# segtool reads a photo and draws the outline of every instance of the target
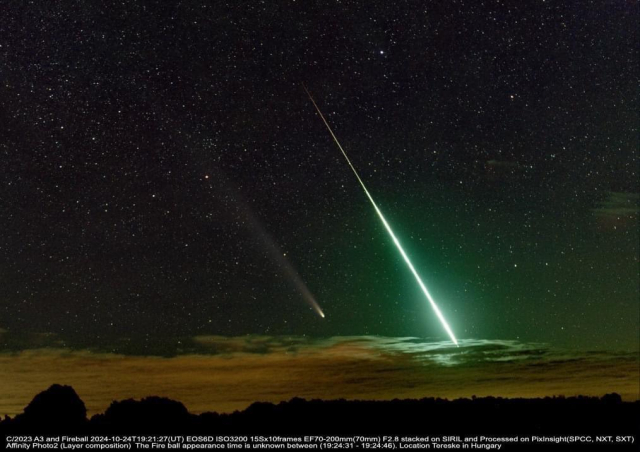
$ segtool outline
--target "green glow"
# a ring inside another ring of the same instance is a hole
[[[370,194],[355,168],[351,162],[325,118],[309,92],[305,86],[305,90],[331,135],[333,139],[339,148],[363,189],[366,195],[372,204],[375,210],[399,251],[412,273],[444,328],[455,345],[458,346],[458,342],[440,310],[405,252],[390,226],[386,220]]]
[[[329,132],[338,146],[348,163],[365,193],[371,202],[382,223],[391,237],[402,257],[409,267],[422,291],[431,305],[442,325],[454,344],[458,345],[458,341],[451,330],[440,309],[427,289],[410,260],[396,236],[379,209],[357,171],[349,159],[345,151],[340,144],[329,124],[313,99],[306,86],[302,85],[309,96],[309,98],[318,112]]]
[[[375,209],[377,213],[399,251],[415,278],[432,307],[447,333],[456,346],[458,346],[458,342],[449,326],[437,305],[430,294],[410,260],[406,254],[397,238],[366,188],[361,180],[360,182],[365,192]]]

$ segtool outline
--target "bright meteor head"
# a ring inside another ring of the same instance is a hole
[[[306,92],[339,149],[342,153],[376,212],[410,270],[445,330],[455,345],[458,346],[458,342],[440,310],[427,289],[401,245],[399,241],[369,192],[349,158],[339,142],[325,118],[307,88],[303,86]]]

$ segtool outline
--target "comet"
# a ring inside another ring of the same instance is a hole
[[[337,146],[343,155],[376,212],[388,233],[417,282],[440,322],[450,338],[455,345],[459,346],[456,338],[439,308],[401,245],[395,234],[371,195],[353,164],[346,153],[317,104],[304,84],[302,85]]]
[[[222,170],[216,168],[215,173],[215,177],[211,178],[207,175],[204,178],[211,181],[209,186],[213,189],[215,180],[215,188],[223,193],[230,198],[235,200],[234,206],[238,215],[247,229],[256,237],[267,255],[280,271],[292,288],[296,290],[319,317],[325,319],[325,314],[319,305],[314,296],[305,283],[302,278],[281,248],[251,207],[249,203],[244,200],[239,189],[226,176]]]

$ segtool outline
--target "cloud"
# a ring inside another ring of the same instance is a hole
[[[436,397],[455,398],[473,396],[535,397],[553,395],[601,395],[616,391],[626,399],[638,399],[638,353],[580,352],[555,349],[544,344],[504,340],[461,340],[459,348],[448,343],[412,337],[353,336],[349,337],[312,338],[301,336],[243,336],[239,337],[199,336],[182,342],[186,352],[169,356],[147,356],[50,347],[0,354],[0,414],[16,414],[39,392],[53,383],[71,384],[84,400],[90,413],[102,412],[113,400],[158,395],[180,400],[193,412],[213,411],[231,411],[244,408],[256,400],[276,402],[296,397],[330,399],[382,399]]]
[[[635,193],[613,192],[607,192],[607,196],[605,200],[599,203],[599,206],[592,211],[598,216],[627,217],[637,215],[640,210],[639,208],[640,194]]]
[[[196,346],[194,351],[217,354],[252,353],[256,354],[283,353],[295,353],[304,349],[308,349],[316,347],[323,343],[323,340],[314,339],[304,336],[272,336],[250,335],[236,337],[214,336],[197,336],[193,338],[193,342]]]
[[[219,336],[196,336],[193,341],[204,351],[214,354],[230,355],[237,354],[269,354],[286,353],[299,356],[307,356],[311,355],[368,359],[386,358],[402,356],[422,363],[429,362],[434,364],[451,366],[474,363],[493,362],[505,362],[536,359],[549,353],[544,344],[531,343],[527,344],[515,341],[495,340],[478,340],[470,339],[460,340],[460,347],[455,347],[448,341],[430,341],[420,338],[408,337],[348,336],[321,339],[298,336],[281,337],[277,336],[247,336],[230,338]]]

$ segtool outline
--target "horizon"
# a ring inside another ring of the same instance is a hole
[[[149,396],[159,396],[181,401],[193,414],[207,411],[230,412],[243,409],[258,401],[277,403],[297,397],[308,399],[390,400],[396,398],[412,398],[437,397],[449,399],[480,397],[528,398],[578,395],[599,397],[615,391],[626,401],[640,400],[637,383],[638,356],[637,352],[587,351],[553,348],[548,345],[515,341],[460,340],[460,348],[447,341],[429,341],[418,338],[367,336],[313,338],[302,336],[243,336],[237,337],[199,336],[187,340],[180,338],[180,352],[168,356],[45,347],[0,354],[0,380],[9,382],[0,389],[0,414],[18,415],[32,396],[54,381],[74,387],[92,415],[104,411],[113,400],[140,399]],[[10,375],[22,375],[20,380],[10,381]]]
[[[254,404],[260,406],[265,405],[280,406],[302,402],[312,404],[322,403],[330,405],[340,403],[362,403],[366,404],[370,402],[383,404],[388,403],[425,402],[447,402],[455,404],[459,402],[481,402],[496,399],[506,402],[527,402],[547,400],[572,402],[587,399],[594,401],[621,403],[631,404],[640,403],[640,399],[632,400],[624,400],[618,393],[612,392],[600,396],[578,395],[569,396],[561,395],[538,397],[513,397],[485,396],[479,397],[475,395],[451,399],[439,397],[426,396],[421,398],[368,399],[347,398],[331,399],[307,399],[295,396],[290,399],[274,402],[257,401],[253,402],[244,409],[223,412],[215,411],[206,411],[194,412],[189,410],[181,401],[158,395],[148,395],[138,399],[132,398],[113,401],[105,411],[91,414],[87,409],[86,419],[90,421],[93,417],[102,415],[115,405],[131,402],[138,404],[152,404],[158,401],[162,403],[169,402],[177,402],[186,408],[189,414],[197,416],[205,414],[231,415],[248,411]],[[40,395],[63,391],[72,397],[67,391],[69,390],[84,404],[81,396],[77,394],[73,386],[55,383],[35,394],[30,403],[25,406],[26,409]],[[13,419],[17,416],[25,414],[24,410],[16,415],[1,415],[0,422],[7,417]]]

